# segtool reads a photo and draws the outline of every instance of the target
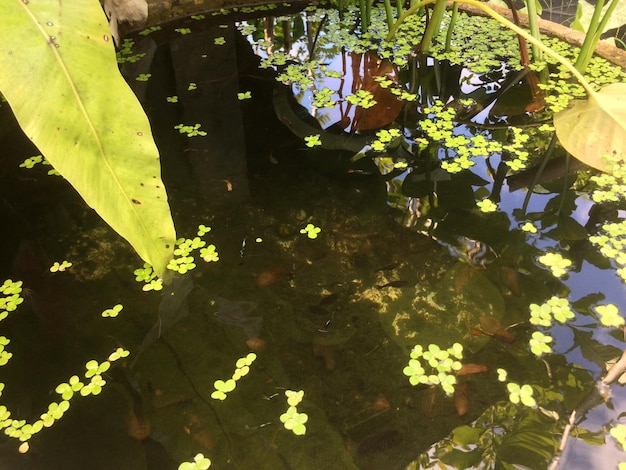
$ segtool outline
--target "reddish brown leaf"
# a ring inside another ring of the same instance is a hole
[[[478,364],[463,364],[460,370],[457,371],[456,374],[458,376],[468,375],[480,373],[488,371],[490,369],[486,365]]]

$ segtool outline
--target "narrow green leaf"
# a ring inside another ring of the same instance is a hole
[[[68,1],[48,0],[3,0],[0,4],[0,55],[2,62],[0,69],[0,89],[8,101],[22,129],[51,163],[114,230],[127,239],[140,256],[153,265],[157,274],[163,274],[174,247],[175,232],[160,172],[159,154],[151,134],[150,125],[138,101],[119,73],[106,18],[97,0]]]

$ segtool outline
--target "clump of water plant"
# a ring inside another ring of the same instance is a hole
[[[222,401],[227,398],[227,394],[233,391],[236,387],[238,381],[249,373],[250,367],[257,357],[255,353],[249,353],[248,355],[237,360],[236,364],[236,368],[231,378],[226,380],[217,379],[214,383],[215,390],[211,393],[211,398]]]
[[[55,388],[55,392],[60,396],[60,401],[52,401],[38,419],[30,423],[23,419],[12,418],[12,412],[4,405],[0,405],[0,427],[5,435],[21,441],[20,452],[24,453],[29,450],[29,440],[44,428],[50,427],[64,415],[70,409],[70,401],[77,392],[82,396],[101,394],[102,388],[106,383],[102,375],[111,367],[113,362],[128,356],[130,352],[118,347],[106,360],[100,363],[95,360],[88,361],[85,365],[85,372],[82,380],[76,375],[72,376],[68,381],[60,384]],[[22,282],[6,279],[0,288],[0,320],[6,318],[9,312],[14,312],[23,301],[22,294]],[[13,355],[4,348],[10,344],[9,339],[4,336],[0,336],[0,366],[6,365]],[[0,383],[0,397],[5,387],[5,383]]]
[[[448,396],[454,394],[454,386],[457,382],[455,373],[462,368],[461,361],[463,357],[463,346],[459,343],[454,343],[450,348],[442,349],[437,344],[430,344],[425,351],[421,345],[417,345],[411,350],[409,364],[404,368],[403,373],[409,377],[409,382],[414,386],[419,384],[430,385],[439,385]]]
[[[297,407],[303,399],[304,395],[304,390],[297,391],[287,390],[284,392],[287,399],[288,408],[287,411],[280,416],[280,420],[283,424],[285,429],[292,431],[296,435],[300,436],[306,434],[306,428],[305,424],[308,420],[308,414],[298,411]]]
[[[206,470],[210,468],[211,464],[211,460],[203,455],[202,453],[199,453],[194,456],[193,462],[184,462],[179,465],[178,470]]]

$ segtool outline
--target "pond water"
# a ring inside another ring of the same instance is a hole
[[[32,437],[28,454],[17,454],[18,441],[6,437],[0,444],[2,468],[174,469],[200,452],[212,460],[213,468],[306,469],[374,469],[427,468],[441,461],[453,468],[548,468],[573,409],[582,412],[559,465],[564,468],[616,468],[626,457],[608,431],[623,420],[623,385],[611,384],[612,398],[579,407],[624,348],[623,327],[602,325],[600,311],[609,304],[626,310],[625,286],[616,260],[607,259],[588,237],[600,233],[602,223],[624,219],[624,205],[598,204],[591,199],[590,169],[565,177],[563,158],[551,163],[539,185],[533,185],[534,174],[504,162],[536,164],[549,143],[529,125],[549,115],[542,109],[528,108],[537,100],[532,88],[504,56],[487,72],[450,64],[447,59],[415,56],[402,65],[368,52],[362,43],[342,48],[334,41],[343,24],[333,12],[287,9],[268,18],[264,11],[190,18],[167,28],[133,36],[123,51],[121,69],[147,111],[161,155],[163,174],[179,236],[194,239],[201,225],[212,228],[199,236],[216,249],[205,264],[196,251],[196,268],[177,276],[160,292],[144,292],[134,277],[142,262],[59,177],[47,176],[47,167],[19,168],[19,164],[36,153],[14,124],[3,133],[1,277],[24,281],[24,303],[0,325],[14,357],[2,368],[3,402],[15,418],[32,422],[56,400],[55,387],[83,370],[88,360],[104,361],[118,346],[131,352],[102,375],[107,383],[99,396],[75,397],[62,419]],[[463,344],[463,365],[450,395],[434,384],[412,385],[404,372],[416,345],[450,348],[455,343]],[[482,149],[465,160],[445,145],[426,145],[425,119],[441,124],[451,97],[455,99],[454,136],[479,148],[479,139],[507,141],[511,149]],[[530,323],[531,304],[544,305],[554,296],[565,300],[573,318],[539,327]],[[308,415],[305,436],[293,435],[280,420],[289,407],[285,391],[305,391],[297,410]],[[213,398],[215,380],[227,380],[251,351],[258,356],[224,401]],[[531,384],[538,407],[512,403],[499,369],[508,371],[507,383]],[[560,277],[538,259],[546,253],[559,253],[573,262]],[[537,330],[552,336],[551,353],[536,358],[528,344]],[[370,91],[379,102],[371,111],[346,99],[358,89]],[[50,273],[49,266],[66,259],[74,264],[64,272]],[[289,86],[278,83],[276,76],[298,72],[309,82],[289,77]],[[531,135],[526,143],[507,129],[512,123]],[[118,304],[124,305],[118,316],[103,319],[101,312]],[[318,136],[325,146],[306,146],[304,138]],[[486,200],[498,208],[489,213]]]

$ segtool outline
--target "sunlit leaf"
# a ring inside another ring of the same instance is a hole
[[[595,5],[590,3],[585,0],[578,0],[575,19],[571,26],[574,29],[579,31],[586,32],[589,25],[595,9]],[[603,31],[605,32],[611,29],[618,28],[626,23],[626,2],[619,2],[617,6],[611,15]],[[603,9],[603,16],[606,11],[610,3],[607,0]]]
[[[162,274],[171,255],[175,234],[165,191],[160,176],[159,154],[152,136],[149,122],[141,106],[119,72],[107,20],[98,1],[62,2],[57,0],[23,1],[0,1],[0,52],[3,62],[0,72],[0,89],[10,105],[22,129],[48,160],[113,229],[127,239],[141,257],[153,265],[156,272]]]
[[[605,87],[593,97],[586,100],[575,100],[570,107],[554,116],[554,124],[559,141],[567,151],[579,160],[588,165],[606,172],[608,166],[605,157],[615,157],[623,161],[626,157],[626,83],[615,83]]]

